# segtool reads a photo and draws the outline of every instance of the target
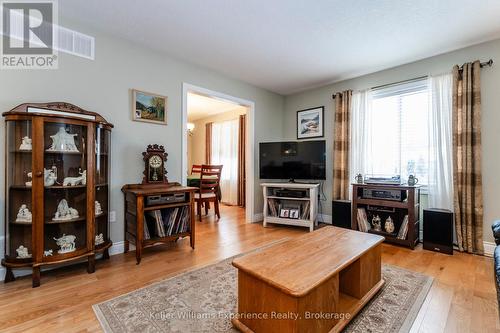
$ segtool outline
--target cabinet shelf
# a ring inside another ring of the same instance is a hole
[[[32,188],[32,186],[20,185],[12,185],[11,184],[10,189],[19,190],[31,190]]]
[[[85,188],[88,186],[86,185],[82,185],[68,186],[58,185],[54,185],[52,186],[48,186],[44,187],[46,191],[47,190],[62,190],[79,189]]]
[[[79,217],[74,219],[61,221],[50,220],[46,220],[45,223],[46,224],[59,224],[70,223],[81,222],[86,221],[86,217],[84,216]]]
[[[53,151],[45,150],[44,153],[47,154],[65,155],[86,155],[86,152],[67,151]]]

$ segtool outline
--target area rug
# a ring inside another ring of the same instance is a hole
[[[205,267],[184,273],[120,296],[93,306],[95,312],[105,332],[139,332],[143,333],[164,332],[238,332],[232,326],[230,318],[237,311],[237,270],[230,264],[236,256]],[[403,332],[408,332],[432,284],[432,278],[416,272],[409,271],[393,266],[383,265],[383,277],[386,282],[384,286],[374,298],[345,329],[344,332],[362,333]]]

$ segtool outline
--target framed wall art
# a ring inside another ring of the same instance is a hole
[[[318,107],[297,111],[297,139],[319,138],[324,136],[324,106],[320,106],[322,107]]]
[[[142,91],[132,89],[132,102],[133,120],[138,121],[160,124],[167,125],[167,97],[165,96],[149,93]]]

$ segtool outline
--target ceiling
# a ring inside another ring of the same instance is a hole
[[[246,108],[237,104],[210,97],[205,96],[192,93],[187,93],[187,105],[188,121],[191,122],[221,113],[227,112],[231,111],[239,114],[245,112]]]
[[[173,57],[203,66],[280,94],[287,94],[396,66],[500,37],[500,0],[492,0],[256,0],[246,1],[224,0],[149,0],[145,1],[127,0],[77,0],[71,1],[59,1],[60,16],[91,26],[108,33],[166,53]]]

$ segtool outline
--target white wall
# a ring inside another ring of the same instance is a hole
[[[112,131],[111,200],[111,210],[116,210],[117,222],[111,225],[111,237],[114,242],[123,241],[123,196],[120,190],[124,184],[141,182],[142,176],[143,164],[141,154],[148,144],[155,143],[164,145],[169,155],[167,165],[169,181],[181,181],[181,137],[183,129],[181,123],[182,83],[185,82],[255,102],[255,142],[280,139],[282,135],[281,126],[275,126],[281,122],[284,105],[284,97],[200,67],[183,62],[144,48],[124,40],[117,39],[101,33],[62,22],[67,27],[96,37],[96,59],[92,61],[59,53],[59,70],[10,70],[0,71],[0,110],[7,111],[19,104],[26,102],[38,102],[65,101],[99,113],[116,126]],[[130,88],[133,88],[168,96],[167,114],[168,126],[135,122],[131,120]],[[258,153],[255,157],[255,213],[262,211],[262,201],[260,187],[258,183]],[[4,216],[4,191],[0,190],[0,216]],[[0,137],[5,138],[5,121],[0,123]],[[5,187],[4,177],[0,177],[0,189]],[[0,146],[0,156],[4,156],[4,142]],[[3,157],[0,161],[0,169],[5,170]],[[4,235],[4,225],[2,221],[0,235]]]
[[[451,71],[453,65],[475,60],[485,61],[491,58],[496,62],[492,67],[483,68],[481,73],[482,93],[482,132],[483,154],[484,235],[484,241],[493,241],[490,227],[493,220],[500,218],[500,208],[498,194],[500,187],[500,179],[498,175],[500,134],[499,126],[500,122],[500,95],[499,91],[500,81],[500,39],[423,60],[383,71],[287,96],[285,100],[285,109],[283,125],[284,138],[293,140],[296,136],[295,113],[298,110],[325,105],[325,125],[327,148],[327,170],[332,170],[333,166],[332,146],[333,142],[333,118],[334,102],[332,98],[332,93],[350,89],[356,91],[380,85],[430,74],[438,74]],[[325,190],[328,199],[324,206],[326,214],[331,214],[332,172],[328,172]]]

